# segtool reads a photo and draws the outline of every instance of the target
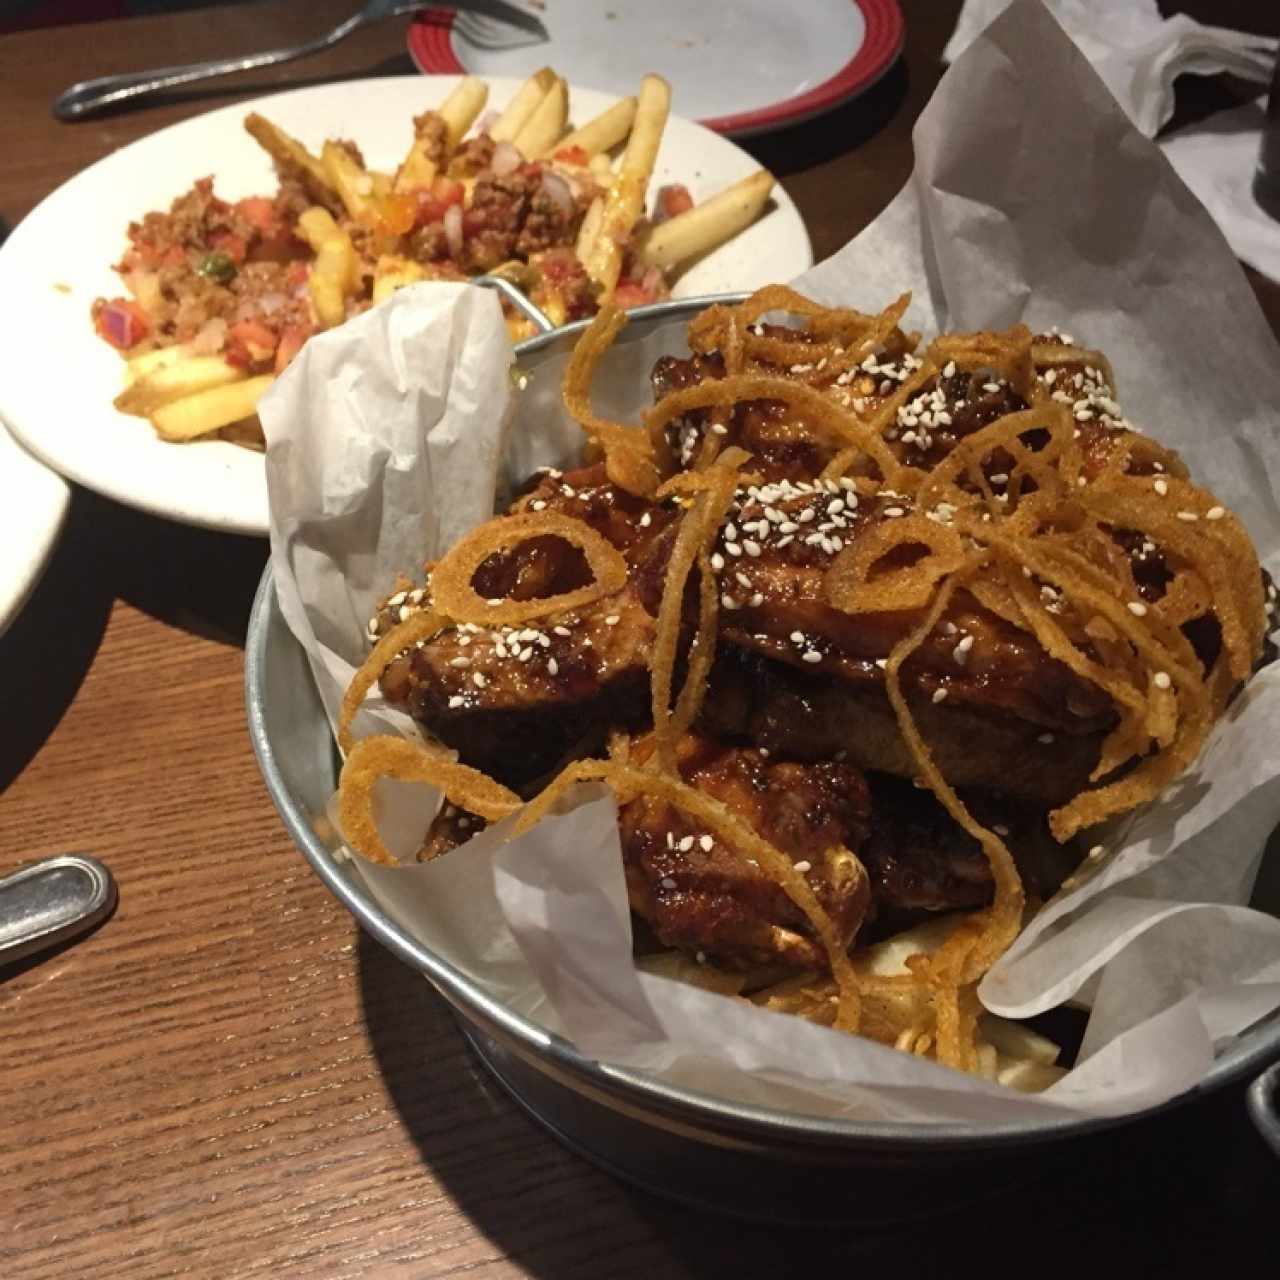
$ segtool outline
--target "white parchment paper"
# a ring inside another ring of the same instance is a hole
[[[584,1053],[728,1098],[822,1115],[936,1122],[1013,1123],[1062,1107],[1114,1114],[1161,1102],[1201,1080],[1223,1043],[1280,1007],[1280,921],[1244,907],[1265,839],[1280,818],[1280,669],[1259,674],[1214,733],[1200,761],[1159,804],[1106,835],[1107,855],[1037,917],[980,987],[992,1011],[1023,1017],[1070,999],[1093,1008],[1081,1064],[1045,1095],[1028,1099],[870,1043],[635,971],[612,798],[583,788],[559,815],[510,844],[497,827],[429,866],[358,869],[390,916],[523,1014],[572,1039]],[[1156,148],[1132,127],[1082,55],[1035,0],[1019,0],[965,52],[944,79],[915,129],[916,169],[908,186],[870,229],[797,283],[820,299],[876,310],[905,288],[915,293],[909,323],[927,330],[1058,323],[1110,354],[1128,416],[1183,452],[1195,473],[1245,518],[1271,571],[1280,570],[1279,352],[1226,242]],[[581,439],[558,403],[559,360],[533,367],[527,388],[513,389],[504,327],[494,295],[462,286],[422,285],[311,343],[260,407],[267,438],[273,566],[285,618],[307,653],[331,717],[350,673],[364,656],[363,625],[387,585],[491,514],[504,489],[538,464],[571,464]],[[681,349],[679,325],[613,352],[599,400],[613,412],[635,413],[647,398],[647,371],[658,352]],[[422,788],[389,793],[386,829],[408,854],[438,800]]]

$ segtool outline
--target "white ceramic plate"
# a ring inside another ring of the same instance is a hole
[[[123,503],[182,522],[233,532],[266,534],[267,500],[262,455],[218,440],[172,445],[158,440],[146,420],[119,414],[111,405],[123,384],[123,362],[92,330],[88,314],[94,297],[119,295],[124,288],[111,267],[125,249],[127,223],[169,203],[203,175],[215,175],[217,193],[230,201],[276,188],[270,160],[241,128],[247,111],[256,109],[316,149],[329,136],[353,138],[372,168],[394,168],[410,145],[412,117],[443,99],[459,78],[406,76],[305,88],[214,111],[153,134],[100,161],[56,190],[13,231],[0,253],[0,347],[5,361],[0,383],[0,413],[23,444],[62,474]],[[674,287],[677,297],[745,288],[791,279],[812,264],[812,249],[799,212],[779,187],[773,205],[755,225],[693,266]],[[670,119],[653,176],[656,184],[682,180],[699,200],[759,167],[734,144],[685,119]],[[571,111],[575,122],[595,115],[613,100],[605,94],[571,90]],[[490,106],[502,107],[521,82],[491,78]]]
[[[36,584],[55,543],[69,505],[69,489],[63,479],[35,460],[14,441],[0,423],[0,530],[0,635],[17,615]]]
[[[506,49],[485,38],[487,20],[446,10],[425,10],[410,25],[407,45],[417,67],[426,73],[526,76],[547,63],[575,83],[619,95],[630,94],[645,72],[661,73],[672,85],[678,111],[715,130],[733,136],[747,136],[798,123],[859,95],[892,66],[903,46],[903,19],[896,0],[812,0],[781,4],[776,0],[702,0],[555,0],[534,6],[549,32],[549,42],[528,41]]]

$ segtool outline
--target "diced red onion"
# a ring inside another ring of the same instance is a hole
[[[510,141],[500,141],[495,146],[490,164],[491,171],[498,176],[505,176],[515,172],[523,163],[524,159],[521,153]]]
[[[548,169],[544,169],[542,175],[542,190],[555,205],[560,213],[567,217],[571,217],[574,210],[573,193],[567,181],[561,176]]]
[[[100,312],[100,322],[112,344],[121,349],[127,349],[133,345],[133,318],[127,310],[109,302]]]
[[[461,261],[463,250],[463,213],[460,205],[452,204],[446,210],[443,217],[443,227],[448,243],[451,256],[456,260]]]

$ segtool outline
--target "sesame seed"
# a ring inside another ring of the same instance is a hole
[[[883,658],[875,659],[875,665],[882,670],[886,669],[887,665],[887,659]]]
[[[680,852],[687,852],[692,849],[694,842],[693,836],[689,835],[680,840],[677,847]]]
[[[945,378],[950,378],[954,376],[956,371],[956,366],[954,361],[949,361],[944,367],[942,372]]]
[[[553,628],[555,634],[562,637],[570,637],[572,633],[569,628],[558,625]]]
[[[1214,521],[1222,519],[1226,514],[1225,509],[1221,506],[1214,506],[1205,513],[1206,520]]]
[[[724,526],[724,537],[727,542],[732,542],[737,540],[737,528],[731,521]]]
[[[724,608],[728,610],[735,610],[738,606],[737,602],[733,597],[726,594],[721,596],[721,603]]]
[[[533,652],[532,646],[528,646],[523,648],[522,648],[518,655],[518,660],[521,662],[528,662],[532,656]]]
[[[822,660],[822,656],[820,652],[811,649],[806,651],[802,654],[802,660],[808,663],[817,663]]]
[[[735,572],[734,576],[737,582],[742,586],[748,589],[750,589],[752,585],[751,579],[741,572]]]
[[[608,615],[604,620],[606,625],[611,627],[617,625],[620,620],[620,616],[615,614],[613,615]]]
[[[758,608],[763,604],[764,598],[762,594],[757,592],[751,596],[749,603],[751,608]]]
[[[789,638],[794,643],[798,645],[804,644],[806,639],[805,635],[801,631],[797,630],[791,633]]]
[[[1002,837],[1006,837],[1010,834],[1010,830],[1006,825],[1000,824],[993,824],[992,829],[996,834]]]
[[[758,558],[761,554],[761,549],[758,543],[751,540],[744,540],[742,545],[748,555],[753,558]]]
[[[487,686],[488,680],[482,672],[478,671],[473,673],[472,680],[476,687],[482,689]]]
[[[650,526],[652,517],[650,512],[644,512],[641,516],[639,522],[639,527],[643,528],[647,528]]]
[[[963,665],[967,659],[968,654],[974,643],[974,637],[971,635],[967,635],[958,642],[953,651],[953,658],[959,664]]]
[[[710,559],[711,567],[717,572],[724,569],[725,564],[724,557],[718,553],[714,553]]]
[[[1138,601],[1132,601],[1127,604],[1128,610],[1135,616],[1140,617],[1145,616],[1147,612],[1146,605]]]
[[[460,695],[454,695],[449,698],[448,705],[450,709],[455,709],[462,706],[464,703],[464,698]]]
[[[1088,852],[1087,857],[1091,860],[1096,860],[1102,856],[1104,852],[1104,847],[1100,845],[1094,845]]]
[[[893,506],[885,509],[883,513],[885,517],[892,518],[900,517],[905,515],[905,511],[902,507]]]
[[[1044,733],[1038,736],[1037,741],[1042,744],[1048,745],[1053,743],[1055,740],[1053,733]]]
[[[1184,510],[1176,513],[1178,519],[1185,522],[1196,522],[1199,518],[1196,513]]]
[[[490,607],[496,607],[505,602],[500,598],[491,598],[486,601],[486,604]]]
[[[712,836],[708,834],[704,834],[699,838],[699,843],[702,850],[709,853],[714,847],[714,840]]]
[[[742,554],[742,549],[741,545],[735,542],[727,542],[725,548],[732,557],[739,558]]]
[[[1168,489],[1168,485],[1165,479],[1161,478],[1154,481],[1153,488],[1156,493],[1161,496],[1167,495]]]
[[[666,834],[666,844],[668,849],[674,850],[675,846],[673,832],[669,831]]]
[[[411,607],[407,605],[402,605],[398,611],[398,620],[403,623],[412,615],[413,611]]]
[[[938,704],[944,701],[948,695],[948,690],[944,687],[940,687],[933,692],[932,699],[933,704]]]
[[[449,665],[455,668],[465,668],[471,666],[471,659],[465,656],[459,656],[450,660]]]
[[[547,667],[549,674],[554,675],[558,674],[559,667],[557,660],[553,657],[548,659]]]
[[[1171,678],[1168,673],[1161,671],[1154,674],[1153,681],[1157,688],[1164,690],[1170,689],[1172,684]]]
[[[794,865],[795,871],[800,874],[807,874],[811,869],[811,863],[807,860],[796,861]]]
[[[707,955],[705,951],[700,950],[696,952],[695,960],[700,965],[705,965],[707,962]]]
[[[546,508],[547,504],[544,500],[536,500],[531,503],[531,509],[535,511],[541,511]]]
[[[711,430],[715,435],[724,436],[728,434],[728,428],[722,424],[716,423],[711,424]]]
[[[407,597],[407,591],[400,591],[388,599],[387,606],[393,608],[403,604]]]
[[[676,881],[670,877],[664,877],[660,880],[660,884],[663,889],[670,890],[674,890],[676,887]]]

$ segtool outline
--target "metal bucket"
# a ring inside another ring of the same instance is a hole
[[[1031,1146],[1039,1174],[1050,1151],[1066,1160],[1093,1136],[1138,1117],[1051,1116],[1032,1126],[920,1125],[820,1118],[738,1104],[586,1058],[574,1046],[511,1011],[405,931],[382,910],[347,863],[335,858],[313,829],[336,786],[338,762],[331,734],[303,652],[283,620],[268,567],[254,602],[246,645],[246,695],[250,733],[267,788],[290,834],[319,877],[375,938],[424,974],[453,1008],[475,1052],[519,1104],[565,1143],[615,1174],[657,1193],[716,1210],[786,1221],[860,1223],[884,1227],[988,1197],[1026,1178]],[[1280,1124],[1275,1105],[1280,1078],[1280,1017],[1273,1017],[1231,1044],[1197,1088],[1140,1115],[1151,1116],[1263,1071],[1250,1091],[1250,1113],[1267,1140],[1280,1154]],[[718,302],[739,301],[736,295],[662,303],[634,311],[624,338]],[[544,333],[515,348],[525,368],[569,348],[586,323]],[[982,1173],[957,1179],[958,1168]]]

